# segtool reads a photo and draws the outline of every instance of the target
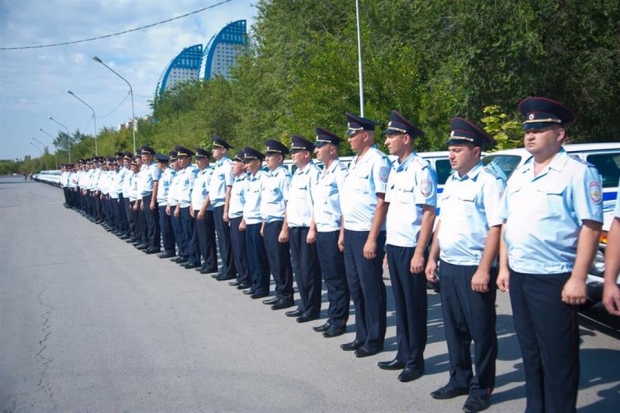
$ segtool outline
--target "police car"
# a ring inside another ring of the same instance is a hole
[[[602,297],[604,266],[604,256],[606,248],[607,234],[613,218],[613,213],[618,192],[618,184],[620,177],[620,143],[594,143],[590,144],[568,144],[563,147],[569,155],[594,165],[600,174],[603,187],[603,201],[604,221],[603,230],[598,251],[596,255],[587,280],[588,295],[588,302],[585,306],[590,306],[597,302],[601,301]],[[531,155],[523,148],[495,152],[483,158],[483,164],[492,170],[507,181],[515,169],[522,165]],[[617,281],[620,286],[620,273]]]

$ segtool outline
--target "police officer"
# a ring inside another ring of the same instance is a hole
[[[472,123],[460,118],[453,118],[451,122],[451,133],[448,141],[449,157],[454,173],[448,178],[442,195],[441,210],[426,270],[427,280],[437,282],[435,274],[438,258],[443,320],[450,362],[450,376],[448,384],[432,392],[431,396],[436,399],[448,399],[465,394],[469,396],[463,408],[464,412],[476,412],[486,409],[495,384],[495,363],[497,355],[496,316],[495,307],[497,267],[496,263],[502,220],[499,214],[500,200],[504,190],[504,182],[482,166],[481,157],[482,148],[493,144],[493,140],[489,135]],[[472,338],[475,345],[475,377],[472,367],[470,348]]]
[[[280,237],[280,241],[289,241],[293,269],[301,302],[296,309],[285,313],[289,317],[296,317],[297,323],[303,323],[314,320],[319,316],[321,305],[321,274],[316,247],[316,226],[313,220],[313,210],[314,200],[313,196],[320,172],[318,168],[312,161],[312,153],[314,149],[314,144],[308,140],[298,135],[292,135],[292,145],[290,151],[293,162],[297,168],[294,173],[289,188],[289,198],[286,204],[286,217]]]
[[[317,160],[323,163],[324,167],[317,184],[313,190],[314,207],[313,216],[316,227],[316,236],[317,252],[323,279],[325,283],[329,303],[327,320],[322,326],[312,327],[315,331],[323,333],[324,337],[330,338],[344,334],[349,315],[349,309],[350,295],[347,283],[343,254],[338,247],[338,241],[340,234],[343,230],[340,196],[346,173],[346,167],[338,158],[338,150],[342,140],[339,136],[328,130],[317,126],[316,131],[315,153]]]
[[[155,156],[157,164],[161,171],[157,195],[157,203],[159,210],[159,225],[163,243],[164,251],[157,256],[160,258],[170,258],[175,256],[175,240],[170,215],[166,213],[171,182],[175,172],[169,165],[170,157],[163,154],[157,153]]]
[[[225,206],[230,197],[233,180],[232,173],[232,162],[228,155],[228,151],[233,147],[216,134],[214,134],[212,144],[213,157],[216,161],[209,187],[208,200],[213,209],[213,216],[222,266],[216,273],[215,278],[219,281],[232,279],[236,277],[236,271],[233,259],[230,236],[230,230],[227,219],[224,215]]]
[[[574,114],[561,103],[541,97],[529,97],[520,102],[519,108],[526,118],[523,127],[525,131],[524,146],[533,156],[512,174],[503,197],[501,211],[504,221],[500,254],[500,270],[497,283],[502,291],[510,291],[514,323],[524,362],[527,402],[526,411],[575,412],[579,378],[579,345],[578,306],[586,301],[586,278],[597,248],[602,225],[602,194],[600,178],[595,167],[570,157],[562,147],[566,134],[566,125],[575,119]]]
[[[175,216],[174,212],[178,203],[176,195],[179,191],[181,180],[178,175],[181,168],[178,159],[176,150],[171,150],[169,153],[169,165],[172,171],[170,183],[170,188],[168,192],[167,205],[165,213],[169,216],[176,246],[175,253],[178,249],[178,255],[183,255],[184,247],[182,242],[183,234],[182,224],[179,215],[179,217]],[[173,259],[177,259],[173,254]]]
[[[243,150],[239,150],[233,159],[231,172],[233,177],[233,181],[230,194],[225,204],[223,215],[224,220],[230,225],[230,233],[232,253],[237,274],[237,279],[228,284],[234,286],[241,290],[251,288],[251,280],[246,253],[246,242],[245,231],[240,231],[240,225],[243,219],[243,213],[248,181],[248,174],[244,169],[245,154]]]
[[[196,262],[197,249],[190,242],[194,232],[194,221],[190,212],[192,187],[197,173],[197,168],[191,164],[191,158],[194,152],[178,144],[175,148],[178,158],[177,163],[179,168],[176,175],[177,184],[173,188],[173,192],[169,198],[170,208],[175,210],[173,213],[175,218],[179,219],[181,225],[179,248],[179,252],[177,257],[170,260],[182,265],[188,263],[190,255]]]
[[[262,192],[266,173],[261,170],[264,157],[262,153],[250,147],[245,147],[244,152],[244,158],[245,168],[248,174],[248,181],[245,193],[245,201],[243,209],[243,216],[238,229],[245,232],[246,248],[246,253],[251,282],[251,287],[243,292],[255,300],[269,295],[270,270],[268,262],[265,258],[267,254],[262,232],[262,218],[260,209]]]
[[[393,361],[378,362],[378,366],[383,369],[394,370],[403,369],[398,378],[402,383],[419,379],[424,373],[424,353],[427,336],[427,305],[426,278],[424,274],[426,248],[431,238],[435,214],[437,192],[436,176],[428,161],[419,157],[414,150],[414,139],[424,134],[418,128],[396,111],[392,111],[386,134],[385,143],[391,155],[398,157],[393,165],[388,179],[385,200],[389,205],[386,220],[386,249],[396,313],[396,327],[398,351]]]
[[[293,296],[293,278],[286,224],[284,220],[291,176],[287,169],[282,166],[285,156],[288,152],[287,147],[277,140],[269,139],[264,142],[266,146],[265,157],[267,170],[263,183],[261,197],[260,210],[263,223],[262,232],[270,268],[276,287],[276,296],[263,302],[268,305],[274,310],[284,309],[294,305]]]
[[[613,216],[613,220],[610,226],[607,238],[607,244],[605,258],[605,267],[603,299],[604,305],[610,314],[620,316],[620,288],[618,288],[617,280],[620,272],[620,196],[616,198],[616,204]],[[618,188],[620,191],[620,181]]]
[[[122,192],[124,208],[127,219],[127,224],[124,235],[120,237],[128,242],[132,242],[132,237],[135,232],[135,222],[133,221],[131,211],[132,211],[130,198],[131,186],[131,180],[133,175],[132,166],[132,153],[129,151],[123,151],[123,164],[125,171],[124,179],[123,179],[121,192]]]
[[[196,246],[199,252],[196,256],[196,260],[192,260],[192,253],[188,262],[185,266],[187,268],[198,268],[202,274],[217,272],[217,255],[215,241],[215,232],[213,214],[213,208],[209,205],[208,198],[208,191],[213,173],[213,169],[208,165],[213,154],[209,151],[201,148],[196,148],[196,163],[198,167],[197,175],[192,188],[192,204],[189,209],[194,219],[194,235],[190,244]],[[202,257],[202,266],[201,261],[200,257]]]
[[[161,243],[161,236],[159,222],[157,202],[157,197],[159,182],[161,175],[161,170],[156,164],[153,159],[155,152],[151,147],[145,145],[141,149],[141,156],[143,164],[140,174],[141,180],[139,199],[139,208],[143,211],[147,229],[146,241],[147,249],[144,251],[148,254],[160,253]]]
[[[353,158],[344,182],[341,203],[344,222],[344,239],[339,239],[339,248],[344,251],[345,265],[350,292],[354,303],[356,318],[356,335],[354,341],[340,345],[344,351],[355,351],[356,357],[366,357],[382,352],[386,328],[386,292],[383,276],[382,260],[384,255],[385,233],[384,223],[388,207],[384,200],[391,164],[387,156],[377,149],[374,140],[374,130],[378,122],[347,113],[348,129],[347,133],[351,149],[358,154]]]

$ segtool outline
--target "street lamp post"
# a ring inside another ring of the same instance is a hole
[[[46,145],[42,142],[33,137],[32,136],[32,140],[33,140],[38,143],[42,145],[45,150]],[[55,155],[55,169],[58,169],[57,159],[56,152]],[[46,170],[47,168],[47,159],[46,161]]]
[[[71,162],[71,138],[69,130],[66,126],[62,124],[50,116],[48,116],[48,119],[56,123],[62,127],[67,131],[68,141],[69,139],[69,143],[68,158],[70,164]]]
[[[133,152],[136,153],[135,124],[134,99],[133,94],[133,90],[131,84],[122,76],[107,65],[100,59],[97,56],[93,56],[93,60],[103,65],[104,66],[124,81],[129,86],[131,99],[132,109],[132,128],[133,148]]]
[[[40,157],[43,158],[43,152],[41,148],[36,145],[32,142],[30,142],[31,145],[38,149],[40,153]],[[45,169],[47,170],[48,168],[47,164],[47,160],[45,159],[44,158],[45,162]]]
[[[96,115],[94,109],[70,90],[68,90],[67,93],[73,96],[88,107],[92,111],[93,115],[95,132],[95,138],[94,136],[95,142],[95,156],[98,156],[97,137],[97,132]]]
[[[358,53],[358,73],[359,79],[360,101],[360,116],[364,117],[364,100],[363,77],[362,57],[361,44],[360,20],[359,11],[359,2],[360,1],[356,0],[356,13],[357,31]]]

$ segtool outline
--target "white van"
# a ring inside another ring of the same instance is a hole
[[[600,173],[603,186],[603,203],[604,217],[603,234],[601,238],[600,246],[587,279],[589,306],[601,300],[602,296],[604,265],[604,256],[606,248],[607,233],[613,219],[613,212],[618,194],[618,184],[620,177],[620,143],[594,143],[590,144],[570,144],[564,145],[564,149],[572,156],[594,165]],[[519,148],[491,153],[483,159],[483,164],[507,180],[509,179],[515,169],[532,156],[523,148]],[[617,280],[620,286],[620,273]]]

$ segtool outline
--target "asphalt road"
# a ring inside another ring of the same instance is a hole
[[[339,344],[353,340],[353,315],[346,335],[328,340],[310,328],[322,321],[302,325],[245,296],[233,287],[154,256],[147,256],[64,206],[60,189],[16,178],[0,178],[0,407],[3,412],[123,412],[265,411],[431,412],[460,411],[466,397],[443,401],[433,400],[428,394],[448,381],[447,360],[438,295],[429,294],[429,333],[426,354],[426,376],[406,385],[397,381],[398,372],[379,371],[376,361],[392,359],[395,354],[395,319],[390,302],[386,351],[377,356],[361,359],[339,349]],[[620,401],[620,333],[583,317],[582,328],[582,372],[578,404],[581,412],[616,412]],[[500,344],[497,368],[497,384],[489,411],[514,413],[525,409],[525,394],[522,368],[507,295],[499,293],[497,330]]]

